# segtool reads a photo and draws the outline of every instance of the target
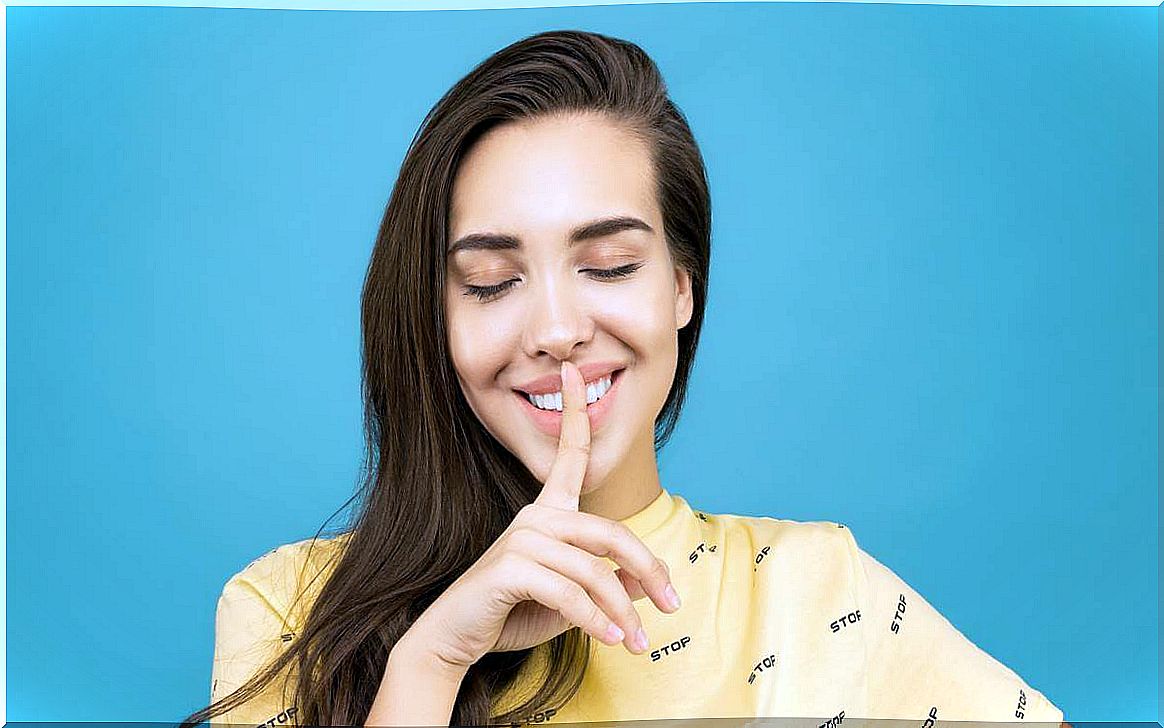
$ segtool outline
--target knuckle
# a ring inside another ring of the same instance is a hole
[[[616,521],[607,520],[604,524],[603,529],[603,538],[608,543],[615,543],[626,540],[631,533],[624,525]]]
[[[653,578],[664,581],[670,581],[670,573],[669,569],[664,561],[656,557],[654,560],[654,564],[650,576]]]
[[[563,577],[558,579],[556,589],[558,597],[562,604],[578,606],[585,604],[589,599],[585,591],[579,585],[568,579]]]
[[[514,519],[514,523],[521,525],[527,525],[536,521],[538,517],[538,511],[540,507],[537,503],[532,502],[520,508]]]
[[[507,538],[508,551],[519,551],[525,553],[534,553],[537,539],[537,535],[531,528],[523,526],[512,531]]]
[[[485,590],[486,599],[488,603],[496,603],[505,602],[506,598],[509,594],[510,584],[510,580],[504,579],[493,579],[487,583]]]
[[[538,523],[538,530],[551,538],[558,540],[563,540],[563,533],[568,529],[571,512],[554,507],[546,507],[541,513],[541,517]]]
[[[612,569],[607,566],[603,561],[596,557],[589,560],[589,569],[591,578],[599,583],[604,583],[613,578],[617,582],[617,578]]]
[[[587,440],[581,440],[577,438],[564,437],[561,441],[558,451],[560,455],[568,455],[572,453],[576,453],[589,456],[591,449],[591,443]]]
[[[605,628],[608,619],[604,612],[595,604],[591,602],[586,609],[587,619],[589,623],[601,629]]]
[[[523,571],[525,560],[518,552],[510,549],[505,549],[497,558],[496,565],[497,570],[506,578],[512,578]]]
[[[508,573],[505,563],[505,557],[503,556],[494,563],[497,570],[492,573],[485,573],[478,575],[479,588],[489,603],[497,603],[506,601],[515,580],[504,576]]]
[[[640,616],[638,612],[631,603],[627,600],[625,604],[621,606],[620,611],[622,615],[622,622],[631,626],[633,631],[638,629],[642,625]]]

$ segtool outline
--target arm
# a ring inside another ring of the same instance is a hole
[[[433,656],[425,653],[414,633],[409,630],[397,643],[391,652],[379,689],[366,721],[365,726],[449,726],[454,704],[467,669],[448,664]]]
[[[945,720],[1063,723],[1063,712],[1009,668],[976,645],[891,570],[857,547],[851,533],[845,529],[854,566],[857,598],[865,628],[869,718],[933,718]]]
[[[242,685],[283,648],[284,616],[260,581],[255,582],[238,573],[226,583],[218,600],[215,623],[215,642],[211,681],[211,702],[220,700]],[[211,726],[242,724],[254,725],[267,722],[273,718],[278,722],[278,716],[294,708],[284,704],[277,679],[251,700],[211,719]]]

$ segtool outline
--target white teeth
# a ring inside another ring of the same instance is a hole
[[[562,398],[562,391],[551,394],[541,395],[531,395],[527,394],[527,398],[539,409],[548,410],[562,411],[563,407]],[[602,398],[612,385],[612,376],[608,376],[587,386],[586,391],[588,405]]]

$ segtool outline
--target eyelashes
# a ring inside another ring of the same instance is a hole
[[[498,297],[514,283],[513,279],[501,283],[489,286],[479,286],[465,285],[465,295],[470,296],[475,296],[480,300],[484,302]]]
[[[515,278],[494,285],[486,286],[478,286],[466,285],[464,295],[477,297],[479,301],[486,302],[496,299],[516,283]],[[627,277],[642,267],[643,263],[639,262],[608,269],[583,269],[599,279],[610,280]]]

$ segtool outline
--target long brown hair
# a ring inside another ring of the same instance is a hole
[[[307,725],[363,725],[370,710],[392,647],[420,614],[484,553],[543,487],[524,464],[494,438],[472,412],[459,387],[447,348],[443,300],[450,193],[459,164],[475,141],[492,128],[509,121],[580,112],[600,112],[649,143],[666,239],[674,262],[690,273],[693,302],[691,321],[678,332],[678,360],[674,380],[654,427],[656,451],[670,438],[682,408],[698,342],[705,305],[710,252],[710,199],[702,156],[682,112],[671,101],[656,65],[639,46],[623,40],[582,31],[551,31],[527,37],[493,54],[456,83],[429,112],[411,143],[386,208],[372,254],[362,293],[362,366],[366,452],[362,484],[353,498],[357,506],[346,544],[322,586],[294,643],[235,692],[190,716],[183,725],[201,722],[247,702],[294,661],[296,721]],[[522,722],[535,712],[563,706],[580,687],[589,658],[590,637],[577,626],[540,646],[519,651],[488,653],[469,669],[453,707],[451,725],[485,725]],[[502,715],[490,715],[494,700],[513,683],[536,649],[544,649],[549,666],[533,695]]]

